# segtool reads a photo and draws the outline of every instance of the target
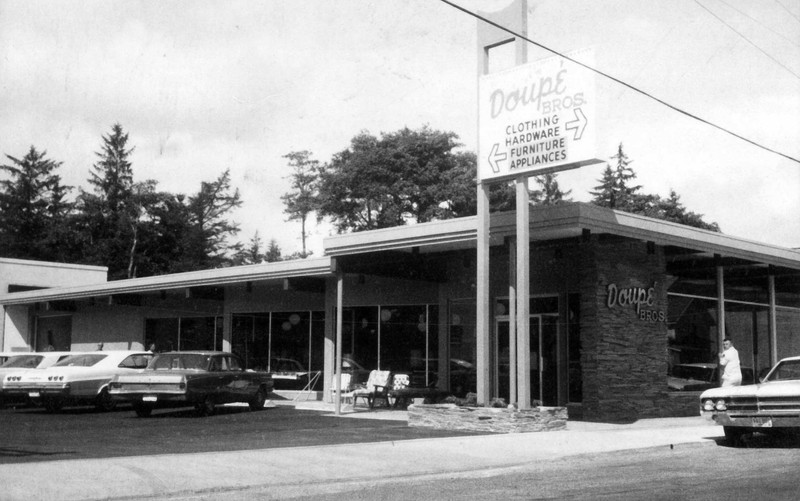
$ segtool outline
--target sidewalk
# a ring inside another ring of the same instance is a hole
[[[0,465],[0,498],[7,500],[56,499],[67,500],[160,498],[170,496],[222,492],[226,490],[267,489],[278,498],[282,489],[296,490],[301,487],[375,480],[374,472],[391,471],[394,476],[411,477],[421,475],[455,475],[501,468],[521,467],[534,462],[574,455],[659,447],[670,448],[683,445],[714,445],[714,439],[722,436],[722,429],[698,417],[650,419],[624,425],[570,421],[566,430],[551,432],[474,436],[402,441],[244,451],[46,462]],[[344,412],[339,418],[331,414],[331,419],[369,418],[386,419],[403,419],[404,411],[366,411]]]

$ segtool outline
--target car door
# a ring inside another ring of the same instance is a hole
[[[257,390],[257,381],[252,377],[253,373],[246,372],[243,365],[237,356],[231,355],[229,358],[229,368],[231,372],[233,381],[232,387],[233,399],[240,402],[249,400],[254,395]]]

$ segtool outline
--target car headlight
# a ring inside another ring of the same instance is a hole
[[[708,399],[703,402],[703,410],[706,411],[713,411],[714,409],[714,402],[710,399]]]
[[[724,399],[720,399],[716,401],[715,409],[718,411],[726,411],[727,409],[726,403]]]

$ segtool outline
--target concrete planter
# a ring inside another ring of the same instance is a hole
[[[508,433],[553,431],[565,429],[568,416],[566,407],[539,407],[528,410],[523,410],[502,408],[458,406],[454,404],[415,404],[408,407],[408,420],[409,426],[453,430],[461,430],[498,433]]]

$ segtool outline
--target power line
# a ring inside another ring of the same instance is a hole
[[[444,3],[477,19],[493,26],[531,44],[558,56],[593,72],[655,101],[681,114],[705,124],[739,139],[759,148],[785,158],[796,163],[800,164],[800,160],[789,155],[773,149],[695,115],[673,105],[641,89],[597,69],[580,62],[544,45],[534,41],[512,30],[458,5],[448,0],[440,0]]]
[[[800,75],[796,74],[782,63],[776,59],[753,42],[709,9],[698,0],[694,0],[697,5],[698,5],[731,30],[763,54],[797,78],[800,79]]]
[[[719,0],[719,1],[738,13],[754,22],[763,28],[768,30],[777,36],[782,38],[788,42],[796,46],[800,46],[798,43],[786,36],[754,18],[748,14],[734,6],[730,4],[724,0]]]
[[[787,8],[780,0],[776,0],[776,4],[777,3],[789,14],[793,17],[799,22],[800,22],[800,18],[794,13]]]

